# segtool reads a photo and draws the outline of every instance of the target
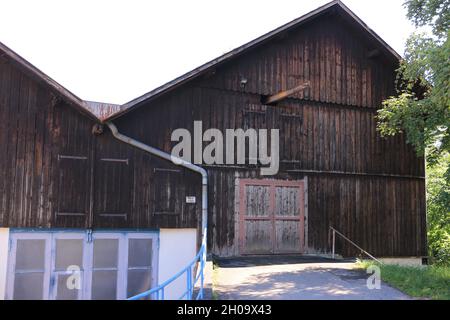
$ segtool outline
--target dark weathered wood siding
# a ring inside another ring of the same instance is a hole
[[[394,93],[394,76],[396,61],[382,55],[369,58],[369,53],[375,49],[370,42],[345,22],[336,17],[323,17],[249,52],[217,68],[203,77],[145,104],[140,108],[116,120],[121,131],[146,143],[171,152],[170,133],[177,128],[186,128],[192,132],[194,120],[202,120],[203,129],[254,128],[280,129],[280,173],[273,178],[299,180],[308,177],[308,226],[306,243],[310,251],[329,251],[328,227],[333,226],[376,255],[395,256],[426,255],[424,169],[424,159],[416,154],[401,135],[387,139],[381,137],[376,130],[376,111],[381,105],[382,100]],[[259,171],[246,166],[208,166],[210,178],[209,241],[213,252],[220,255],[239,255],[237,235],[239,226],[236,189],[240,178],[259,178]],[[311,81],[311,88],[272,106],[262,105],[261,97],[297,86],[304,81]],[[357,254],[350,246],[338,244],[338,250],[345,254]],[[247,79],[247,86],[241,87],[241,78]]]
[[[20,71],[16,66],[5,61],[0,64],[0,145],[3,151],[0,155],[0,227],[11,227],[126,228],[198,227],[198,204],[185,204],[183,196],[200,196],[200,177],[166,162],[149,156],[116,140],[108,134],[98,136],[91,133],[95,122],[54,97],[50,91]],[[155,212],[157,190],[164,187],[164,178],[157,173],[164,172],[176,177],[178,192],[170,199],[173,203],[173,212]]]
[[[206,166],[209,174],[209,245],[213,253],[225,256],[239,254],[239,180],[247,178],[257,179],[306,180],[307,194],[305,252],[329,252],[329,226],[333,226],[377,256],[409,256],[426,255],[424,159],[417,156],[402,136],[386,139],[380,137],[376,130],[375,114],[383,99],[394,93],[394,71],[397,63],[390,56],[372,54],[376,48],[366,36],[338,16],[322,16],[221,65],[203,76],[146,103],[140,108],[114,120],[120,131],[145,143],[169,152],[173,145],[170,139],[173,129],[186,128],[192,132],[195,119],[203,121],[203,129],[216,128],[221,130],[237,128],[280,129],[280,171],[275,177],[260,177],[258,168],[243,165],[231,166]],[[124,228],[199,227],[200,204],[186,204],[184,196],[200,196],[200,179],[198,175],[152,157],[114,140],[108,130],[99,136],[91,134],[94,122],[63,103],[55,103],[50,93],[7,62],[0,62],[0,144],[4,150],[0,157],[0,226],[13,227]],[[260,102],[264,96],[294,87],[308,80],[312,87],[271,107]],[[338,242],[338,252],[349,255],[357,253],[347,245]],[[241,87],[241,78],[247,79],[247,86]]]
[[[52,138],[49,129],[53,122],[54,110],[46,107],[51,105],[51,98],[47,91],[42,89],[33,81],[5,61],[0,60],[0,145],[2,149],[0,156],[0,225],[5,226],[12,225],[39,225],[45,223],[47,212],[52,211],[52,204],[49,198],[52,190],[51,186],[53,181],[52,176],[51,164],[54,160],[51,155],[53,146],[50,142]]]

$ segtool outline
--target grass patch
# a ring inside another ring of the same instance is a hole
[[[358,262],[358,266],[365,269],[374,264],[380,267],[382,280],[392,286],[395,287],[413,297],[420,298],[429,298],[437,300],[450,300],[450,267],[446,266],[437,266],[433,265],[429,266],[417,267],[380,264],[367,261]]]

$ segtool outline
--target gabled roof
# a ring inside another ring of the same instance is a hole
[[[36,81],[45,85],[48,86],[53,93],[62,99],[67,103],[85,115],[89,117],[94,120],[98,120],[96,116],[91,112],[89,110],[84,101],[68,90],[23,58],[15,52],[2,43],[0,41],[0,57],[4,57],[10,61],[14,64],[22,71]]]
[[[348,8],[339,0],[334,0],[288,23],[217,58],[210,61],[195,69],[123,105],[99,102],[85,101],[78,97],[41,71],[5,45],[0,42],[0,57],[5,57],[13,62],[23,71],[37,81],[48,86],[53,93],[60,97],[66,102],[91,119],[104,122],[115,119],[129,112],[142,105],[143,103],[167,93],[174,89],[195,79],[224,63],[229,61],[254,48],[265,43],[278,36],[284,32],[324,15],[334,10],[349,21],[354,24],[366,34],[387,56],[396,61],[400,60],[401,56],[397,53]]]
[[[290,22],[239,47],[217,58],[212,60],[193,70],[123,105],[120,111],[103,120],[107,121],[115,119],[127,113],[146,102],[170,91],[177,87],[195,79],[218,66],[246,52],[251,49],[272,39],[281,33],[317,18],[333,10],[344,16],[362,30],[391,58],[397,61],[402,57],[393,49],[346,6],[339,0],[334,0]]]

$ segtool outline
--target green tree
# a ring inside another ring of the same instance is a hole
[[[429,253],[434,259],[437,264],[450,264],[450,212],[449,208],[450,198],[450,183],[443,177],[446,169],[450,162],[450,154],[447,154],[443,156],[441,161],[435,165],[430,167],[427,172],[427,181],[426,185],[427,189],[427,221],[428,233]]]
[[[398,94],[385,100],[382,108],[378,112],[378,129],[383,136],[388,136],[400,133],[405,133],[407,142],[413,145],[419,155],[426,154],[428,173],[427,193],[429,242],[430,253],[436,257],[441,262],[450,258],[450,247],[449,243],[450,233],[450,199],[449,195],[450,175],[450,46],[449,38],[450,30],[450,0],[408,0],[404,4],[407,10],[407,17],[417,26],[429,31],[412,34],[407,40],[404,58],[401,62],[397,74],[397,82]]]

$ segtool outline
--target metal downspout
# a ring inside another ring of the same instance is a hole
[[[204,261],[206,261],[206,248],[207,226],[207,193],[208,191],[207,186],[208,178],[207,171],[201,167],[162,151],[153,147],[147,145],[134,139],[120,133],[115,125],[111,122],[106,122],[106,124],[109,128],[115,138],[125,143],[133,146],[146,152],[154,155],[165,160],[172,162],[177,165],[184,167],[190,170],[201,174],[202,178],[202,244],[205,248],[204,253]]]

